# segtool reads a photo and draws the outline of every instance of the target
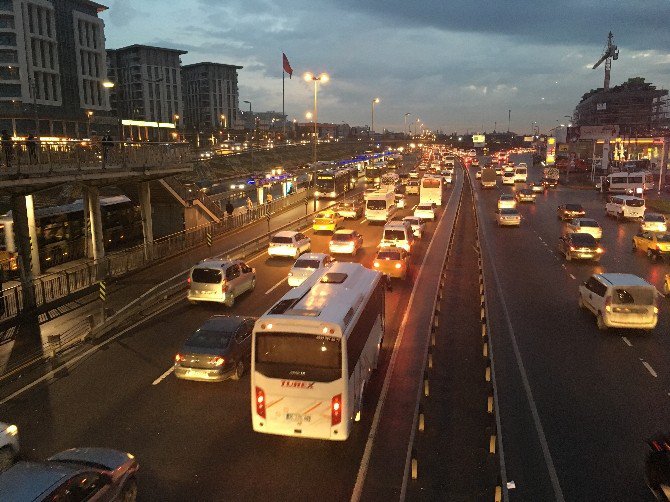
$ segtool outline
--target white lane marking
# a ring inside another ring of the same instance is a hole
[[[258,255],[245,261],[245,263],[249,264],[250,263],[264,256],[267,256],[267,250],[262,250],[264,251],[260,251]]]
[[[165,372],[162,375],[152,382],[152,385],[156,385],[163,381],[166,378],[174,371],[174,366],[172,366]]]
[[[630,347],[632,347],[632,343],[630,341],[627,337],[623,336],[622,339],[624,343]]]
[[[501,306],[502,307],[516,360],[528,403],[530,407],[533,420],[541,447],[544,459],[550,478],[555,497],[558,502],[565,502],[565,500],[560,484],[549,448],[544,430],[534,398],[522,358],[505,299],[495,261],[491,259],[489,261]],[[487,256],[492,256],[486,232],[482,231]]]
[[[576,278],[573,274],[569,274],[572,279],[575,280],[576,280]]]
[[[393,350],[373,419],[372,423],[359,468],[355,484],[350,501],[355,502],[360,501],[367,472],[371,456],[373,443],[376,435],[381,415],[381,410],[384,404],[389,387],[391,377],[394,368],[399,350],[398,350],[403,338],[408,316],[410,309],[407,308],[403,317],[396,340],[393,347]],[[419,281],[415,280],[409,300],[408,305],[412,304]],[[434,241],[432,239],[425,254],[420,267],[422,269]],[[451,191],[446,207],[447,207],[455,191]],[[442,214],[440,222],[443,220],[446,210]],[[406,476],[404,476],[403,481],[404,486]]]
[[[647,362],[641,359],[642,364],[643,364],[649,373],[655,378],[658,376],[656,372],[651,365]]]
[[[268,290],[265,293],[265,295],[267,295],[273,291],[278,287],[284,283],[284,282],[288,279],[284,278],[282,279]]]
[[[361,221],[361,223],[364,223],[368,221],[367,218],[362,218]]]
[[[666,295],[656,288],[656,290],[659,296],[660,295],[662,297],[666,297]]]
[[[566,264],[561,264],[561,267],[567,270],[566,266],[564,265]]]

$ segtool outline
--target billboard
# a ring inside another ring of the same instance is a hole
[[[485,145],[485,135],[474,135],[472,136],[473,146],[476,147],[484,147]]]
[[[523,142],[533,142],[534,138],[533,136],[524,136]]]
[[[546,160],[546,164],[554,164],[556,155],[556,138],[552,137],[547,138]]]
[[[602,140],[613,139],[619,136],[619,125],[603,125],[601,126],[584,126],[570,127],[568,133],[568,140],[571,142],[575,142],[579,140]]]

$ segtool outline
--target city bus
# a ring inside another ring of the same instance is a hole
[[[308,278],[303,284],[288,292],[256,321],[252,335],[251,384],[251,411],[253,430],[261,433],[344,441],[351,435],[353,422],[360,420],[364,392],[372,372],[377,366],[385,329],[385,281],[380,273],[366,268],[357,263],[337,262],[322,274]]]
[[[443,178],[439,176],[426,176],[422,178],[419,192],[420,204],[429,203],[433,203],[439,206],[442,204]]]
[[[366,168],[365,173],[365,177],[366,183],[373,184],[378,184],[381,180],[382,175],[386,172],[387,168],[387,162],[377,162],[373,160]]]
[[[336,198],[343,194],[351,189],[351,175],[347,169],[340,170],[328,170],[318,171],[316,175],[316,189],[314,195],[318,198]]]

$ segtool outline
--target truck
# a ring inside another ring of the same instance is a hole
[[[551,165],[544,168],[543,173],[542,184],[546,187],[555,187],[558,185],[559,177],[559,169]]]
[[[484,168],[481,172],[481,176],[480,180],[482,188],[496,188],[496,172],[494,168]]]

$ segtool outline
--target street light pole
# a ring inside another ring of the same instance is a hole
[[[329,78],[328,74],[322,73],[317,76],[310,72],[306,72],[303,77],[306,82],[314,82],[314,94],[313,115],[314,121],[313,142],[313,163],[316,164],[317,160],[318,127],[318,84],[328,82]]]
[[[251,165],[251,170],[253,173],[253,166],[254,162],[253,153],[253,140],[255,125],[255,121],[253,117],[252,110],[252,105],[250,101],[244,100],[244,104],[245,103],[249,104],[249,111],[252,122],[252,129],[250,145]],[[259,204],[263,202],[259,201]]]
[[[374,106],[380,101],[378,97],[377,97],[371,100],[371,137],[373,144],[374,142]]]

